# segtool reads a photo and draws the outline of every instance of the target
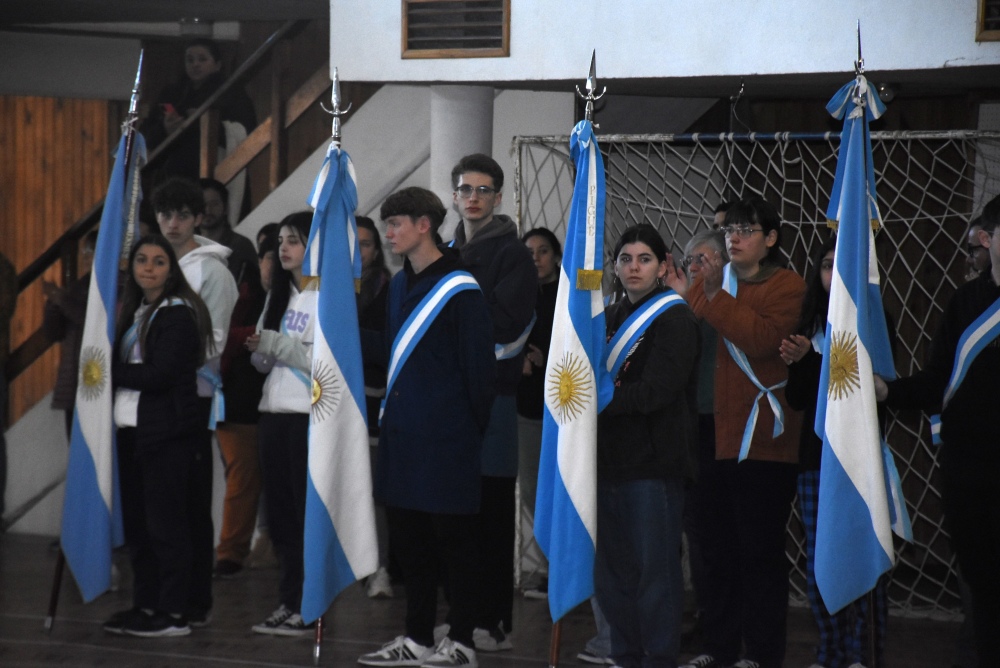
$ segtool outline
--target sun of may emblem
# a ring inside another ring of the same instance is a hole
[[[577,357],[569,353],[565,353],[562,359],[554,365],[548,381],[548,393],[550,400],[550,405],[554,407],[553,415],[557,422],[563,424],[577,418],[585,407],[589,399],[589,393],[592,388],[590,374],[587,366]]]
[[[102,349],[94,346],[89,346],[81,351],[80,378],[80,391],[84,399],[91,400],[98,398],[103,392],[107,382],[108,372],[107,361],[105,353]]]
[[[324,364],[318,363],[314,369],[312,383],[312,410],[317,421],[322,421],[331,414],[339,402],[340,396],[340,384],[334,372]]]
[[[833,332],[830,348],[830,368],[828,398],[834,400],[846,398],[855,390],[860,387],[858,362],[857,339],[855,335],[848,332]]]

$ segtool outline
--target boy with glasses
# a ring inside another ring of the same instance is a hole
[[[515,506],[515,484],[518,471],[518,429],[516,405],[516,392],[522,374],[524,347],[533,320],[537,291],[537,272],[529,252],[519,238],[516,225],[509,217],[494,213],[502,201],[503,171],[495,160],[483,154],[474,154],[462,158],[452,171],[454,205],[462,218],[455,235],[454,246],[459,250],[463,262],[479,284],[490,308],[497,361],[496,396],[483,445],[482,468],[482,501],[477,530],[482,568],[481,614],[475,636],[476,648],[481,651],[509,650],[512,646],[507,636],[512,627]]]

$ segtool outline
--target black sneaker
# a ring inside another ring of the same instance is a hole
[[[272,612],[270,616],[261,623],[253,626],[252,631],[259,634],[275,635],[275,629],[281,625],[291,617],[295,613],[283,604],[279,608]]]
[[[233,579],[243,571],[243,565],[231,560],[224,559],[217,562],[213,571],[213,577],[217,579]]]
[[[134,617],[141,615],[142,611],[137,606],[129,609],[120,611],[113,614],[107,621],[103,623],[102,628],[105,632],[120,635],[124,635],[124,626]]]
[[[130,619],[123,627],[124,634],[143,638],[184,636],[189,635],[192,630],[183,616],[175,617],[165,613],[158,612],[151,614],[141,612],[140,614]]]
[[[193,628],[201,628],[209,625],[212,619],[211,609],[204,611],[189,611],[184,613],[189,625]]]
[[[315,622],[306,624],[299,613],[294,613],[278,626],[271,630],[270,634],[273,635],[289,637],[297,637],[306,635],[313,631],[315,627]]]

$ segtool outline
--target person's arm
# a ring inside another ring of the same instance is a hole
[[[289,366],[307,373],[311,373],[311,361],[312,343],[271,330],[261,330],[257,352],[265,356],[269,356]]]
[[[127,363],[116,361],[113,370],[115,385],[143,392],[163,392],[172,387],[185,372],[190,372],[192,365],[185,360],[197,359],[200,344],[197,326],[193,314],[187,306],[163,307],[156,315],[150,325],[142,363]]]
[[[765,291],[751,306],[721,290],[711,300],[705,299],[703,287],[699,296],[700,279],[691,288],[692,306],[697,314],[701,316],[723,336],[739,348],[750,358],[771,358],[777,355],[782,341],[793,332],[797,323],[806,287],[803,279],[788,271],[780,271],[762,284],[758,284],[756,289]],[[740,289],[747,289],[748,285],[744,284]]]
[[[810,342],[809,351],[797,361],[789,365],[789,371],[788,383],[785,389],[785,396],[790,408],[801,411],[810,406],[815,406],[817,401],[822,362],[822,355],[813,349]]]
[[[962,330],[957,323],[962,320],[954,308],[954,300],[945,309],[931,342],[928,357],[922,369],[910,376],[886,383],[887,396],[883,396],[887,406],[896,409],[916,409],[934,413],[940,410],[944,392],[951,374],[955,353]],[[877,391],[880,386],[876,383]]]
[[[675,402],[687,389],[691,375],[697,373],[695,369],[700,351],[700,333],[697,321],[685,306],[675,306],[658,317],[650,327],[655,330],[645,335],[654,334],[651,342],[647,344],[652,346],[638,379],[630,382],[623,382],[616,388],[612,399],[603,412],[607,416],[627,414],[649,414]]]
[[[199,295],[204,302],[210,314],[212,322],[212,335],[214,350],[207,357],[212,358],[219,357],[225,349],[233,310],[239,295],[238,289],[234,280],[222,260],[206,263],[205,269],[206,273],[199,291]]]
[[[512,244],[504,250],[504,255],[501,259],[500,277],[490,295],[486,295],[493,323],[494,342],[505,344],[516,340],[524,331],[533,318],[538,291],[537,271],[526,248],[521,244]]]
[[[481,293],[477,291],[466,291],[454,296],[448,306],[455,309],[456,317],[459,361],[466,389],[475,418],[481,430],[484,432],[489,421],[495,394],[496,361],[494,350],[493,330],[489,310]]]

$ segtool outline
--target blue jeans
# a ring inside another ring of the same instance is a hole
[[[684,490],[683,479],[675,478],[667,480],[641,480],[622,482],[598,481],[598,535],[595,568],[595,587],[600,606],[611,628],[611,656],[621,668],[675,668],[679,651],[684,592],[680,556]]]

